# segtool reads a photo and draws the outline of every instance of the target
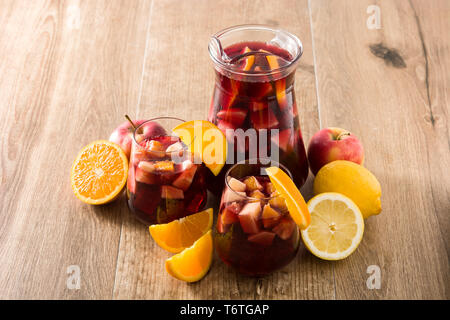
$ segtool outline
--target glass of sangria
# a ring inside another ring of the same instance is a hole
[[[215,124],[226,134],[232,155],[244,154],[239,159],[248,159],[254,157],[269,157],[282,163],[292,172],[294,182],[299,189],[306,180],[308,173],[308,164],[299,121],[294,89],[295,71],[302,53],[302,44],[296,36],[286,31],[261,25],[241,25],[222,30],[212,37],[208,48],[215,70],[215,84],[208,119]],[[226,163],[236,163],[236,159],[228,159]],[[219,182],[220,187],[223,180],[224,171]],[[236,129],[243,129],[243,132]]]
[[[205,177],[205,168],[203,164],[197,163],[185,144],[176,136],[172,134],[172,128],[185,121],[180,119],[168,117],[162,117],[149,120],[136,127],[133,137],[127,184],[127,202],[130,209],[139,220],[148,225],[166,223],[200,211],[206,202],[207,196]]]
[[[228,170],[225,177],[225,185],[220,204],[215,236],[215,246],[218,256],[227,264],[243,274],[253,276],[263,276],[283,267],[293,260],[298,250],[299,244],[299,229],[290,216],[284,199],[278,195],[264,169],[269,165],[263,165],[260,160],[251,159],[237,163]],[[293,178],[286,167],[272,160],[271,166],[278,166]]]

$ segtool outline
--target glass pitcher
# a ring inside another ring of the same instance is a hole
[[[302,44],[296,36],[283,30],[261,25],[241,25],[225,29],[212,36],[208,49],[215,68],[215,84],[208,119],[219,127],[227,137],[229,148],[228,166],[243,159],[256,158],[269,158],[285,165],[293,175],[293,180],[299,188],[305,183],[308,173],[308,164],[299,121],[294,89],[295,71],[302,53]],[[212,185],[217,187],[219,191],[223,186],[223,178],[226,167]],[[216,189],[210,190],[217,194]]]

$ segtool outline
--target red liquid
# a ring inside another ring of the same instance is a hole
[[[299,230],[284,206],[280,206],[280,199],[284,205],[284,201],[280,197],[260,200],[259,202],[248,198],[229,196],[231,190],[226,186],[222,198],[216,227],[215,242],[216,252],[224,262],[243,274],[253,276],[261,276],[272,272],[286,265],[293,260],[298,250],[299,242]],[[270,182],[268,176],[255,176],[262,188],[260,191],[264,197],[270,197]],[[255,215],[246,215],[246,208],[248,204],[255,207],[260,212]],[[274,216],[267,217],[264,212],[266,205],[275,212]],[[246,195],[251,197],[252,191],[246,190]],[[245,177],[239,181],[245,181]]]
[[[141,141],[139,146],[134,145],[131,155],[127,187],[128,206],[138,219],[147,224],[167,223],[194,213],[198,212],[206,202],[207,196],[205,178],[205,166],[192,163],[192,155],[180,148],[177,159],[173,158],[174,153],[163,151],[178,142],[183,147],[178,137],[166,136],[161,136]],[[158,143],[155,151],[151,149],[154,145],[148,144],[155,141]]]
[[[216,81],[212,101],[209,112],[208,120],[214,123],[225,133],[227,128],[234,129],[242,128],[244,131],[250,128],[261,129],[268,129],[267,152],[263,153],[271,156],[271,138],[278,140],[277,145],[279,152],[279,162],[286,166],[293,175],[294,181],[299,188],[305,183],[308,173],[308,166],[305,149],[299,123],[299,119],[294,92],[294,72],[271,75],[252,77],[244,75],[234,75],[230,77],[216,71]],[[226,54],[231,58],[237,57],[246,51],[259,52],[263,50],[272,54],[271,58],[281,67],[285,66],[292,58],[286,50],[260,42],[245,42],[235,44],[225,49]],[[236,63],[236,67],[241,70],[248,68],[245,72],[256,74],[273,69],[265,55],[255,54],[253,64],[249,62],[250,56],[239,59]],[[249,144],[239,146],[233,142],[233,138],[227,137],[236,152],[243,151],[249,159]],[[221,187],[226,167],[218,178],[213,178],[214,185]],[[279,133],[271,136],[270,129],[278,129]],[[216,195],[221,189],[212,190]],[[259,136],[257,144],[259,147]],[[261,156],[259,149],[257,153]]]

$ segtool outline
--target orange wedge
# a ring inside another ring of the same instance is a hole
[[[280,79],[275,81],[275,85],[277,101],[279,105],[279,107],[283,110],[287,104],[286,97],[286,86],[285,79]],[[279,68],[279,64],[276,56],[274,55],[267,55],[266,58],[271,69],[274,70]]]
[[[166,224],[157,224],[149,227],[150,234],[157,244],[164,249],[172,253],[178,253],[191,246],[194,242],[211,229],[213,221],[213,208],[208,209]]]
[[[113,201],[120,193],[123,189],[127,180],[128,168],[128,161],[126,155],[117,144],[104,140],[99,140],[91,143],[83,148],[75,159],[71,169],[71,182],[72,188],[76,196],[82,201],[89,204],[99,205]]]
[[[172,130],[175,135],[179,136],[182,141],[188,146],[189,150],[205,164],[215,176],[217,176],[225,164],[227,156],[227,141],[225,136],[219,128],[209,121],[203,120],[193,120],[182,123]]]
[[[203,278],[206,274],[211,266],[213,254],[213,242],[211,232],[210,230],[200,238],[190,247],[166,260],[165,265],[167,272],[176,279],[188,282],[195,282]]]
[[[290,214],[293,219],[296,223],[302,230],[308,227],[311,221],[311,216],[307,206],[302,195],[288,175],[284,171],[277,167],[270,167],[265,169],[273,185],[277,191],[285,200]]]
[[[253,55],[249,56],[247,56],[246,59],[245,64],[243,68],[244,71],[249,71],[253,65],[255,60],[255,56]],[[252,50],[247,47],[245,47],[244,52],[245,53],[252,52],[250,51]]]

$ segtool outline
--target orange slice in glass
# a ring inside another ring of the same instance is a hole
[[[243,69],[243,71],[249,71],[252,67],[254,63],[255,59],[255,56],[253,55],[249,55],[251,56],[247,56],[245,62]],[[245,53],[252,52],[250,51],[252,50],[247,47],[245,47],[244,52]]]
[[[284,78],[274,81],[275,85],[277,101],[281,110],[282,110],[287,106],[286,93],[286,82]],[[271,69],[272,70],[278,69],[280,67],[278,62],[278,58],[274,55],[267,55],[266,58]],[[268,52],[264,50],[263,50],[261,51]]]
[[[270,167],[265,169],[273,185],[280,196],[284,198],[290,214],[293,219],[296,223],[302,230],[308,227],[311,221],[311,216],[307,206],[302,195],[288,175],[284,171],[277,167]]]
[[[97,205],[104,204],[112,201],[118,196],[123,189],[127,180],[128,168],[128,161],[126,155],[117,144],[104,140],[99,140],[91,143],[83,148],[75,159],[71,169],[71,183],[73,191],[78,198],[85,203]]]
[[[208,209],[171,222],[166,224],[157,224],[149,227],[150,234],[157,244],[164,249],[172,253],[178,253],[191,246],[194,242],[211,229],[213,222],[213,208]]]
[[[203,278],[209,270],[212,262],[213,252],[213,242],[211,232],[210,230],[200,238],[190,247],[166,260],[165,265],[167,272],[176,279],[188,282],[195,282]]]
[[[193,120],[182,123],[172,130],[175,135],[179,136],[182,141],[187,145],[189,149],[196,157],[196,161],[199,159],[208,167],[215,176],[217,176],[225,164],[227,156],[227,141],[225,136],[219,128],[209,121],[203,120]]]

